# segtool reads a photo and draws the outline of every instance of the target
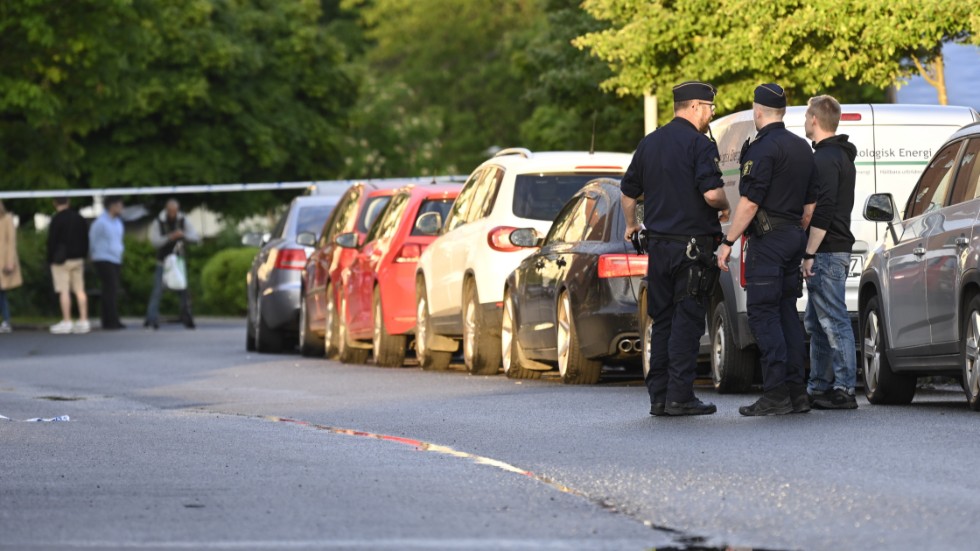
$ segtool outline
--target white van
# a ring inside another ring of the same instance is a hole
[[[884,104],[844,104],[838,134],[846,134],[857,149],[855,199],[851,219],[851,229],[855,239],[846,294],[848,308],[856,324],[858,281],[868,253],[886,230],[886,224],[866,221],[862,215],[865,200],[871,193],[888,192],[897,197],[907,197],[922,171],[938,147],[959,128],[980,119],[980,114],[967,107]],[[757,352],[754,338],[747,322],[744,286],[743,239],[732,251],[731,271],[722,273],[716,294],[708,310],[708,333],[711,344],[711,366],[715,387],[722,392],[746,391],[758,370]],[[751,109],[718,119],[710,126],[718,144],[726,194],[734,211],[739,198],[739,155],[744,142],[756,133]],[[804,123],[805,106],[788,107],[784,120],[787,129],[805,138]],[[806,308],[806,294],[797,303],[801,314]]]

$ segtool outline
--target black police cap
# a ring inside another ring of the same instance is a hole
[[[700,100],[709,102],[713,102],[717,90],[711,85],[707,83],[696,81],[688,81],[673,87],[673,101],[676,103],[693,100]]]
[[[758,104],[772,108],[786,108],[786,98],[784,89],[777,84],[773,83],[758,85],[754,92],[754,102]]]

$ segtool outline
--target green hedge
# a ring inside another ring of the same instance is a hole
[[[204,302],[212,307],[221,309],[227,313],[243,315],[247,312],[246,276],[256,252],[255,248],[235,248],[223,250],[210,258],[203,268],[201,278]]]

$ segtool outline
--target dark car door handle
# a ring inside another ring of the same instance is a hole
[[[922,256],[926,253],[926,249],[923,247],[915,247],[917,248],[913,249],[912,253],[917,256]]]
[[[563,267],[566,266],[567,262],[562,258],[558,258],[560,259],[557,259],[556,263],[559,267]]]
[[[966,237],[962,236],[955,239],[955,243],[957,247],[965,247],[969,245],[969,239]]]

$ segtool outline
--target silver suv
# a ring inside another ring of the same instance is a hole
[[[980,122],[962,128],[952,135],[933,157],[920,177],[902,211],[898,211],[891,194],[873,194],[867,200],[863,214],[869,221],[888,222],[888,231],[871,254],[860,279],[859,302],[862,364],[867,398],[873,403],[910,403],[914,396],[917,376],[946,375],[960,377],[971,409],[980,412],[980,366],[977,361],[980,338],[980,197]]]

